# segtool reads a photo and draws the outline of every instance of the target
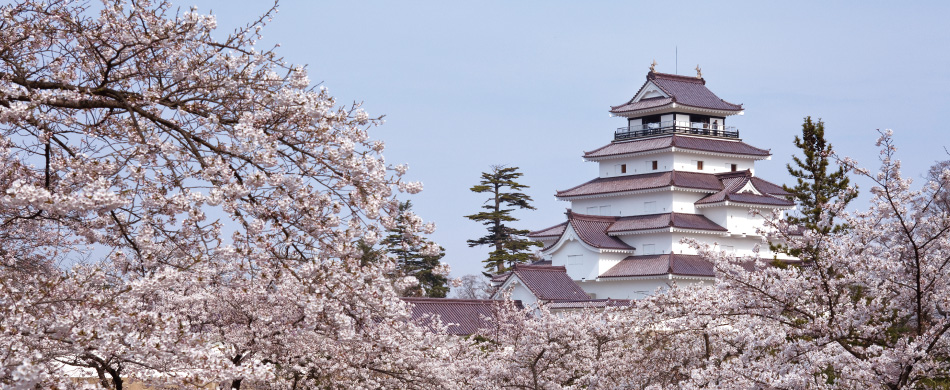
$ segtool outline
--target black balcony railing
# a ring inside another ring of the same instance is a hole
[[[615,140],[623,140],[637,138],[657,136],[669,134],[681,134],[698,135],[731,138],[739,138],[739,132],[735,127],[704,123],[692,122],[681,122],[667,121],[669,122],[652,123],[636,126],[620,127],[615,132]]]

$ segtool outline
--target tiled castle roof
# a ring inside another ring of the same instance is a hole
[[[568,221],[573,229],[580,239],[589,245],[599,249],[608,249],[630,251],[635,250],[618,238],[607,235],[606,231],[615,221],[617,217],[587,215],[572,213],[569,209],[568,214]]]
[[[590,297],[567,275],[565,266],[541,266],[518,264],[513,267],[512,271],[512,275],[517,277],[535,296],[538,300],[547,301],[570,300],[586,300]]]
[[[713,222],[703,215],[680,213],[666,213],[664,214],[659,214],[619,217],[616,220],[607,230],[608,234],[617,234],[627,232],[632,232],[642,230],[651,230],[672,227],[684,229],[719,231],[725,232],[727,229]]]
[[[717,174],[723,185],[723,189],[696,202],[695,205],[706,205],[729,201],[738,203],[785,207],[794,207],[794,202],[784,197],[789,194],[777,186],[764,180],[754,178],[749,170],[744,171]]]
[[[715,276],[713,264],[697,255],[670,254],[629,256],[618,263],[599,276],[601,278],[652,276],[669,274],[683,276],[696,276],[711,277]]]
[[[675,228],[695,230],[705,230],[719,232],[724,232],[728,230],[713,222],[703,215],[679,213],[671,213],[618,217],[620,216],[598,216],[574,213],[569,210],[567,213],[568,221],[550,228],[539,230],[539,232],[546,232],[559,227],[562,235],[569,223],[582,241],[589,245],[599,249],[635,250],[615,236],[642,230],[650,230],[668,228]],[[534,238],[540,236],[528,236]]]
[[[588,182],[563,191],[558,191],[556,195],[559,198],[566,198],[589,195],[597,195],[666,187],[673,186],[714,191],[722,190],[722,186],[718,178],[713,174],[677,171],[666,171],[639,175],[628,175],[594,179]]]
[[[668,96],[663,98],[644,99],[635,102],[632,99],[626,103],[616,106],[612,106],[610,112],[615,113],[623,113],[658,107],[668,104],[676,103],[682,105],[706,109],[730,111],[740,111],[744,108],[740,105],[727,102],[721,99],[705,86],[705,80],[701,78],[651,72],[647,74],[647,80],[640,89],[635,96],[639,94],[648,83],[652,82]]]
[[[760,157],[764,158],[770,156],[770,151],[754,147],[738,140],[702,137],[695,137],[675,134],[661,137],[631,140],[627,141],[614,142],[594,150],[584,153],[584,159],[595,160],[608,157],[612,157],[673,148],[737,155]]]
[[[412,304],[411,313],[411,320],[428,326],[428,316],[437,315],[444,324],[452,324],[447,327],[448,334],[463,335],[469,335],[490,325],[486,319],[494,318],[495,312],[506,302],[497,300],[479,300],[405,297],[401,300]],[[521,307],[521,301],[515,301],[516,306]]]

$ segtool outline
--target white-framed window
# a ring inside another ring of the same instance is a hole
[[[627,173],[627,165],[625,164],[618,164],[614,165],[614,172],[616,175],[625,174]]]
[[[656,211],[656,202],[654,201],[650,201],[648,202],[644,202],[644,213],[648,214],[657,212]]]
[[[568,255],[567,264],[570,266],[578,266],[583,265],[583,254],[575,254],[573,255]]]
[[[610,212],[611,205],[607,205],[605,206],[600,206],[599,209],[599,214],[597,215],[607,216],[611,215]]]
[[[586,210],[586,214],[591,215],[597,215],[599,208],[600,207],[594,206],[590,207],[587,207]]]
[[[646,255],[651,255],[656,254],[656,251],[655,244],[643,244],[643,254]]]

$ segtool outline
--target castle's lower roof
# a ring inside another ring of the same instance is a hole
[[[516,278],[540,301],[582,300],[588,300],[589,296],[567,275],[565,266],[538,265],[516,264],[502,283],[502,287],[512,278]]]
[[[498,300],[475,300],[459,299],[405,297],[401,300],[412,304],[411,313],[411,320],[426,326],[430,326],[430,316],[438,316],[444,324],[450,324],[447,328],[447,333],[458,335],[470,335],[491,325],[489,319],[494,318],[496,312],[506,302]],[[522,306],[521,301],[514,301],[517,308]]]
[[[650,255],[630,256],[624,259],[599,276],[599,278],[613,278],[668,275],[710,277],[715,277],[713,264],[697,255],[671,254],[660,254],[658,255]]]
[[[695,205],[711,205],[728,202],[757,205],[783,207],[793,207],[795,203],[785,197],[789,194],[780,187],[764,180],[754,178],[748,170],[717,175],[720,179],[723,186],[722,190],[697,201]]]
[[[674,134],[660,137],[614,142],[594,150],[584,153],[584,158],[590,160],[597,160],[609,157],[615,157],[672,148],[692,150],[696,151],[765,158],[771,155],[769,150],[756,148],[737,139],[731,139],[700,137]]]
[[[582,196],[607,194],[658,188],[672,186],[713,191],[718,191],[722,190],[722,185],[716,175],[692,172],[674,171],[666,171],[646,174],[618,176],[594,179],[569,189],[557,192],[556,197],[561,198],[568,198]]]
[[[616,221],[607,229],[607,233],[611,235],[621,234],[625,232],[633,232],[645,230],[652,230],[672,227],[676,228],[694,230],[704,230],[724,232],[729,230],[713,222],[703,215],[680,213],[665,213],[658,214],[621,217],[617,217]]]

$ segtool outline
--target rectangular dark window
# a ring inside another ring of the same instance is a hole
[[[703,170],[703,161],[697,161],[697,170]]]
[[[733,172],[737,171],[737,164],[731,164],[731,171]]]
[[[627,171],[626,164],[621,164],[620,168],[621,172],[622,173],[626,173]]]
[[[654,160],[653,162],[652,160],[652,168],[653,170],[657,170],[658,168],[658,161]]]

